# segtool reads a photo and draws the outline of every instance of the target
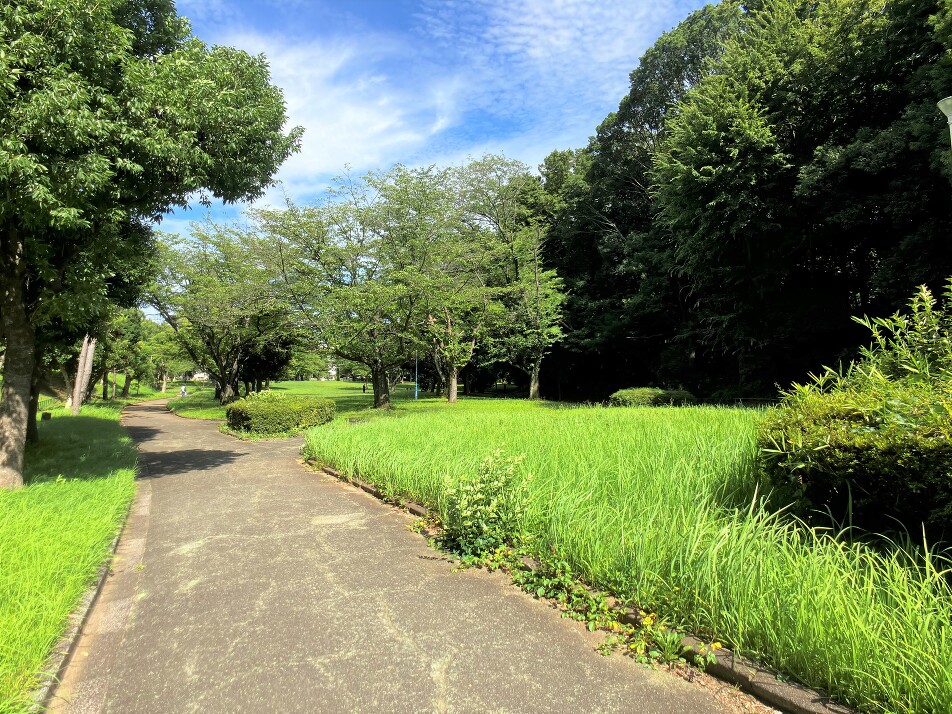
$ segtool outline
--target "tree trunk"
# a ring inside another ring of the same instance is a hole
[[[123,398],[128,398],[130,395],[131,384],[133,380],[132,376],[127,372],[125,375],[125,379],[123,388],[120,397]]]
[[[219,400],[220,404],[225,405],[230,403],[238,398],[238,385],[234,382],[226,380],[222,386]]]
[[[27,432],[26,437],[27,443],[35,443],[39,441],[39,433],[37,423],[37,416],[40,391],[39,385],[40,379],[40,370],[39,365],[35,365],[31,386],[31,393],[28,411]]]
[[[448,373],[448,378],[447,399],[449,403],[456,403],[458,396],[458,369],[454,364],[450,364],[447,369]]]
[[[374,403],[374,408],[386,409],[390,408],[390,390],[389,379],[384,366],[378,362],[371,367],[371,378],[373,387]]]
[[[67,396],[64,404],[66,409],[71,409],[73,386],[73,382],[65,366],[61,366],[61,373],[65,387],[65,392]]]
[[[25,267],[23,263],[22,246],[14,229],[10,227],[5,235],[0,235],[0,324],[6,340],[3,368],[3,381],[0,387],[0,488],[18,488],[23,486],[23,465],[35,351],[35,332],[28,315],[24,292],[25,278]]]
[[[92,370],[95,351],[96,339],[86,335],[84,337],[79,360],[76,378],[73,387],[73,395],[71,411],[74,416],[78,415],[80,407],[86,399]]]
[[[167,380],[168,376],[166,372],[162,371],[161,384],[160,392],[165,394],[167,387]]]
[[[102,398],[104,401],[109,399],[109,370],[107,369],[104,373],[102,379]]]
[[[529,400],[536,400],[540,399],[540,389],[539,380],[541,364],[541,358],[538,358],[533,365],[530,374],[530,379]]]

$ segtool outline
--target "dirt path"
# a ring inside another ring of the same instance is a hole
[[[477,571],[458,572],[407,528],[410,517],[322,474],[309,473],[296,461],[301,440],[247,443],[220,434],[215,423],[178,418],[157,401],[128,408],[124,421],[142,453],[143,478],[113,569],[52,705],[53,712],[193,712],[636,712],[666,714],[727,711],[718,695],[665,673],[648,670],[621,656],[601,657],[594,648],[601,638],[510,586],[504,577]]]

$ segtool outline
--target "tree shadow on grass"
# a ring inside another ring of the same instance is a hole
[[[127,434],[116,420],[98,418],[80,415],[59,417],[39,424],[39,441],[27,445],[24,468],[24,482],[32,484],[61,479],[87,480],[110,477],[117,469],[135,469],[137,453]]]

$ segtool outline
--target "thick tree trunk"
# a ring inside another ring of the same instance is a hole
[[[160,392],[165,394],[167,387],[167,383],[168,377],[167,373],[163,371],[162,373],[161,382]]]
[[[3,368],[3,381],[0,390],[0,488],[18,488],[23,486],[23,466],[32,378],[35,361],[35,332],[29,318],[24,292],[25,276],[21,243],[13,229],[8,229],[6,235],[0,236],[0,322],[6,341]]]
[[[390,388],[389,379],[384,366],[379,362],[371,366],[371,379],[373,387],[374,403],[374,408],[388,409],[391,405],[390,400]]]
[[[132,376],[127,372],[125,375],[125,379],[123,388],[120,397],[123,398],[127,398],[130,396],[131,384],[133,380]]]
[[[540,399],[540,386],[539,382],[541,363],[541,358],[538,358],[533,365],[530,374],[530,379],[529,400],[536,400]]]
[[[458,368],[454,365],[448,365],[448,378],[447,399],[449,403],[456,403],[458,398]]]

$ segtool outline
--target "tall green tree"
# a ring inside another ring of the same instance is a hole
[[[948,177],[948,136],[934,101],[949,93],[950,45],[930,19],[941,5],[923,0],[827,0],[820,3],[774,0],[751,12],[745,31],[730,42],[708,76],[683,98],[655,157],[656,200],[661,225],[670,232],[675,248],[675,269],[691,294],[696,334],[708,349],[731,355],[737,367],[732,381],[770,393],[775,382],[786,382],[835,359],[862,339],[859,331],[843,330],[852,313],[891,313],[915,284],[939,282],[952,268],[946,237],[952,228],[952,198]]]
[[[553,356],[552,369],[562,392],[576,397],[603,398],[616,389],[642,382],[679,383],[693,346],[688,339],[675,341],[688,317],[682,282],[675,273],[671,233],[656,224],[652,182],[653,158],[666,134],[668,120],[685,94],[712,71],[713,62],[723,53],[726,41],[743,30],[745,11],[740,2],[728,0],[696,10],[647,50],[630,76],[630,89],[615,111],[598,126],[595,136],[583,150],[552,152],[540,168],[549,226],[544,247],[545,264],[562,276],[568,296],[565,307],[566,338]]]
[[[188,24],[176,15],[173,0],[108,0],[91,4],[55,0],[31,0],[0,5],[0,174],[0,327],[7,343],[0,406],[0,487],[20,486],[31,379],[36,360],[36,334],[57,310],[66,319],[82,322],[78,311],[108,298],[109,281],[115,277],[108,254],[131,236],[147,244],[150,233],[143,223],[176,206],[185,206],[193,193],[234,201],[259,195],[281,162],[296,149],[300,130],[284,133],[285,109],[281,92],[270,84],[265,60],[227,47],[209,48],[189,34]]]

